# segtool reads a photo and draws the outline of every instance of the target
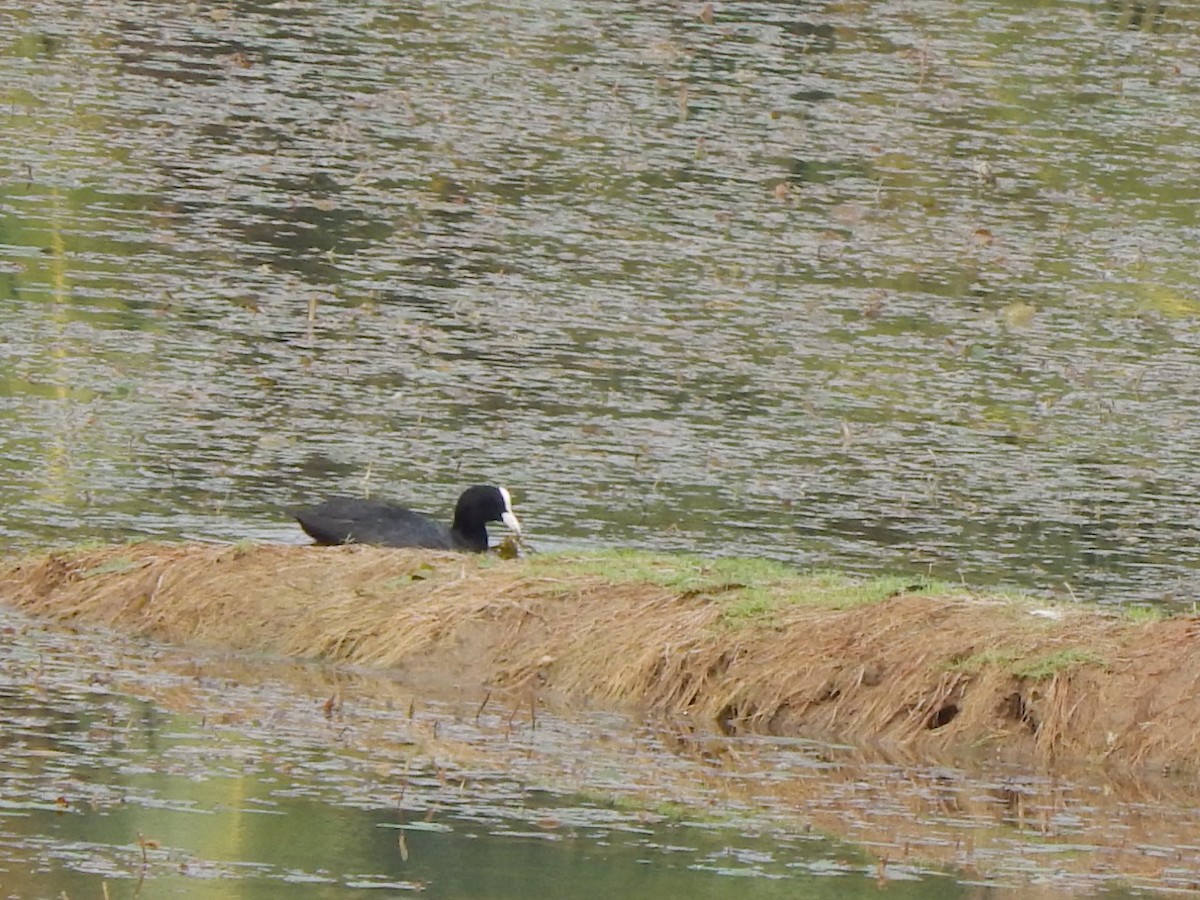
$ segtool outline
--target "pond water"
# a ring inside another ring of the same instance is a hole
[[[1200,299],[1197,295],[1200,13],[1173,3],[1149,19],[1135,3],[1019,0],[728,4],[455,0],[399,6],[365,0],[232,0],[220,3],[24,1],[0,4],[0,399],[2,539],[11,546],[142,535],[300,540],[282,507],[333,492],[393,496],[430,511],[448,511],[461,486],[482,479],[510,485],[535,546],[616,545],[769,556],[808,567],[923,572],[1104,600],[1194,600],[1200,572],[1195,511],[1200,450]]]
[[[10,610],[0,610],[0,896],[21,898],[244,897],[342,897],[359,890],[449,898],[608,897],[992,897],[1135,896],[1157,890],[1190,890],[1200,879],[1194,784],[1121,784],[996,769],[970,772],[939,765],[865,760],[848,748],[799,741],[743,740],[657,732],[616,715],[566,715],[474,699],[422,696],[376,674],[173,648],[111,635],[52,631]]]
[[[515,0],[511,2],[0,0],[0,547],[145,537],[301,541],[283,508],[333,492],[389,496],[444,513],[467,482],[507,483],[535,548],[611,545],[768,556],[806,567],[930,574],[1106,601],[1194,602],[1200,582],[1198,533],[1200,157],[1200,9],[1093,0],[840,0],[819,4]],[[612,716],[529,715],[479,698],[427,698],[365,673],[213,657],[100,635],[51,632],[5,610],[0,625],[0,896],[340,897],[355,889],[449,897],[610,896],[1124,896],[1200,885],[1195,786],[1008,771],[967,773],[921,761],[856,761],[850,749],[664,734]]]
[[[382,703],[324,703],[296,688],[296,675],[242,665],[243,682],[229,676],[230,663],[111,638],[111,644],[40,629],[6,612],[0,681],[4,738],[0,755],[6,789],[0,811],[0,883],[7,897],[135,896],[146,881],[149,896],[225,897],[235,882],[238,897],[334,897],[354,887],[457,897],[721,896],[735,882],[750,897],[794,896],[797,881],[836,876],[851,892],[876,892],[876,874],[862,852],[810,833],[786,835],[746,832],[709,813],[678,808],[669,815],[613,801],[631,790],[628,771],[594,775],[591,798],[531,783],[531,756],[588,738],[549,716],[536,734],[525,722],[513,727],[511,713],[470,718],[464,709],[436,703],[411,711]],[[911,882],[939,878],[902,866],[897,896],[923,896]],[[480,756],[489,741],[506,745],[488,761]]]

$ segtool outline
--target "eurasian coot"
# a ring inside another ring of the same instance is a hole
[[[408,547],[483,552],[488,548],[487,522],[501,521],[519,535],[520,525],[512,510],[510,494],[504,487],[477,485],[465,490],[458,499],[452,525],[448,528],[426,516],[401,506],[376,500],[334,497],[316,506],[295,510],[294,515],[304,531],[320,545],[356,543],[393,547]]]

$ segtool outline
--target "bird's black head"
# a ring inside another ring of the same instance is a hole
[[[513,512],[510,494],[505,488],[489,485],[476,485],[464,490],[456,505],[452,531],[473,548],[482,541],[482,549],[486,549],[487,541],[485,526],[487,522],[501,521],[517,534],[521,533],[520,523]]]

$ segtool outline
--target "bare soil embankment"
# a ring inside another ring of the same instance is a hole
[[[1200,761],[1200,617],[1131,618],[1077,605],[1046,609],[1019,598],[974,595],[940,586],[858,591],[827,576],[805,576],[775,567],[743,579],[735,567],[674,557],[541,557],[513,560],[360,547],[336,548],[137,544],[34,556],[0,565],[0,600],[64,623],[102,625],[170,641],[190,641],[403,670],[411,676],[535,697],[548,695],[641,709],[730,733],[832,737],[943,757],[989,753],[1036,763],[1076,760],[1192,768]]]

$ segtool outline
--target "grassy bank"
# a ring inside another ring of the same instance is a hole
[[[1192,768],[1200,758],[1200,657],[1194,651],[1197,617],[1125,616],[1078,605],[1052,607],[1020,597],[968,593],[958,586],[908,579],[855,580],[828,573],[802,573],[764,560],[716,560],[637,553],[543,555],[517,560],[366,548],[136,544],[28,557],[0,566],[0,600],[63,622],[100,624],[173,641],[191,641],[400,669],[409,677],[485,694],[490,690],[628,706],[725,732],[817,736],[884,743],[900,751],[947,756],[987,752],[1044,764],[1064,757]]]

